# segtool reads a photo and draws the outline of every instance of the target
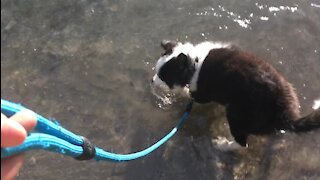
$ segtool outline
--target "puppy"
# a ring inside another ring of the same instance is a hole
[[[300,118],[299,103],[297,95],[292,85],[273,67],[265,61],[249,53],[240,50],[231,44],[211,42],[205,42],[195,45],[188,43],[184,43],[169,41],[163,41],[161,45],[165,51],[163,55],[158,60],[155,67],[156,73],[151,81],[154,86],[163,87],[174,91],[178,90],[187,94],[197,102],[200,103],[216,102],[226,106],[227,118],[231,132],[236,142],[243,146],[247,146],[247,137],[251,134],[260,135],[272,133],[276,131],[285,130],[296,132],[306,132],[320,127],[320,109],[316,110],[305,117]]]

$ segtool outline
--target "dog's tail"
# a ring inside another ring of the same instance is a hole
[[[307,132],[316,129],[320,128],[320,108],[316,110],[304,117],[299,118],[299,119],[288,121],[286,123],[285,129],[294,132]]]

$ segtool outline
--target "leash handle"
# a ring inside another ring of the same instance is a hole
[[[192,106],[192,100],[188,105],[186,110],[180,119],[177,125],[165,136],[157,142],[145,149],[134,153],[126,154],[118,154],[109,152],[102,149],[94,146],[87,140],[82,137],[75,134],[60,126],[37,114],[37,124],[35,130],[44,133],[30,133],[27,137],[23,144],[13,147],[1,148],[1,158],[5,158],[13,155],[27,151],[34,150],[40,150],[38,149],[54,152],[72,157],[79,160],[87,160],[93,158],[98,161],[100,160],[111,161],[128,161],[143,157],[149,154],[154,151],[170,139],[178,130],[181,125],[186,119],[190,113]],[[7,115],[7,116],[11,116],[17,112],[28,108],[21,106],[21,105],[4,100],[1,99],[1,112]]]
[[[33,128],[37,131],[42,133],[32,133],[27,136],[25,142],[19,146],[8,148],[1,148],[1,158],[3,158],[17,154],[28,150],[43,149],[56,152],[63,154],[66,152],[72,157],[74,157],[78,160],[87,160],[92,159],[95,155],[95,148],[92,144],[87,138],[77,135],[55,123],[35,113],[37,118],[37,122],[35,128]],[[1,99],[1,112],[9,117],[20,111],[25,110],[31,110],[19,104],[14,103],[6,100]],[[83,149],[81,151],[77,150],[80,148],[74,148],[74,146],[78,146]],[[75,149],[75,152],[71,153],[69,149]],[[69,146],[71,148],[65,148]]]
[[[81,137],[64,128],[56,123],[53,122],[36,113],[37,121],[35,128],[33,129],[38,132],[40,132],[54,136],[55,136],[73,144],[78,145],[82,145],[83,141]],[[1,99],[1,112],[4,114],[9,117],[20,111],[25,110],[31,110],[19,104],[15,103],[5,100]]]

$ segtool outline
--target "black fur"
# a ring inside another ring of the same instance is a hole
[[[191,60],[185,55],[181,54],[177,56],[178,57],[172,59],[163,66],[160,70],[158,74],[159,78],[167,84],[171,89],[176,85],[182,86],[182,87],[187,85],[192,77],[195,71],[195,67]]]
[[[278,71],[265,61],[255,56],[232,47],[228,48],[212,49],[205,59],[201,67],[197,83],[197,90],[190,93],[197,103],[205,103],[213,101],[220,103],[226,106],[228,120],[231,132],[237,142],[242,146],[246,146],[248,134],[268,134],[278,130],[288,130],[296,132],[302,132],[309,131],[316,128],[320,128],[320,109],[305,117],[300,118],[299,103],[297,96],[292,86]],[[195,70],[194,66],[185,54],[180,54],[176,59],[172,59],[162,66],[158,74],[159,76],[170,88],[174,85],[186,86],[190,81]]]
[[[291,84],[287,81],[270,65],[264,61],[250,54],[234,49],[223,48],[211,50],[205,60],[200,71],[197,86],[197,91],[191,93],[197,102],[203,103],[213,101],[226,105],[227,117],[232,135],[239,144],[245,146],[248,134],[267,134],[277,130],[307,131],[316,128],[320,128],[320,119],[312,121],[306,117],[305,121],[297,120],[300,116],[299,107],[299,102],[296,94]],[[318,114],[317,118],[320,118]]]

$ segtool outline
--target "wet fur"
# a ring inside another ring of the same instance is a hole
[[[191,97],[198,103],[207,103],[213,101],[217,102],[226,106],[227,116],[231,132],[237,142],[242,146],[246,146],[247,136],[251,134],[268,134],[280,130],[288,130],[296,132],[300,132],[309,131],[316,128],[320,128],[320,109],[317,110],[309,116],[299,119],[300,115],[298,98],[292,85],[273,67],[265,61],[249,53],[242,51],[231,45],[227,47],[223,46],[218,46],[208,51],[205,55],[194,52],[184,52],[168,60],[159,67],[157,74],[162,81],[168,85],[171,89],[175,86],[186,86],[190,85],[195,87],[190,88]],[[167,56],[174,52],[175,43],[170,42],[169,49],[165,49]],[[197,66],[200,56],[204,56],[200,65]]]

